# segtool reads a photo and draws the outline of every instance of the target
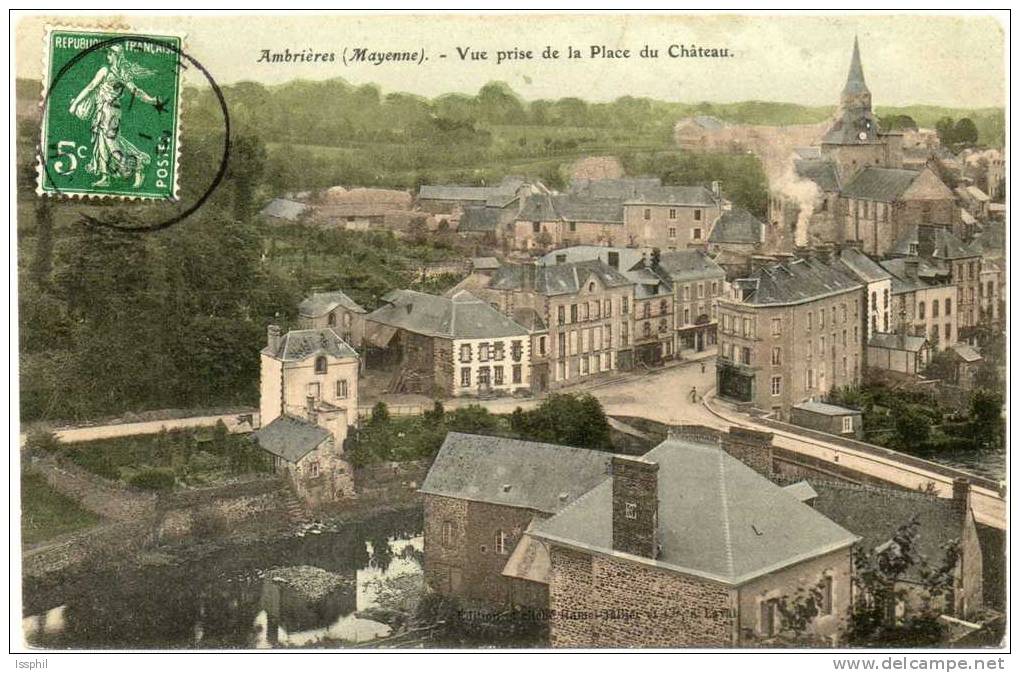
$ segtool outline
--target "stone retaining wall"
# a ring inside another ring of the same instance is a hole
[[[37,452],[28,457],[25,465],[45,478],[49,485],[62,494],[80,503],[83,507],[104,517],[116,521],[131,521],[154,514],[157,498],[155,494],[125,487],[117,482],[103,478],[68,460],[62,460],[51,454]]]

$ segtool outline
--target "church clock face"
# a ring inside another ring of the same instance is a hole
[[[858,135],[858,138],[862,141],[866,140],[867,138],[867,134],[865,131],[861,131]]]

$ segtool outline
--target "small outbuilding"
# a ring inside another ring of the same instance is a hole
[[[862,411],[832,404],[814,401],[807,401],[793,406],[791,412],[791,422],[795,425],[828,433],[858,439],[863,439],[863,426]]]

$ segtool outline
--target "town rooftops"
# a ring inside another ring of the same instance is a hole
[[[681,120],[681,124],[688,123],[699,127],[702,129],[712,131],[724,128],[725,124],[716,117],[704,115],[697,115]]]
[[[658,540],[661,550],[656,560],[627,556],[658,567],[731,585],[739,585],[798,562],[849,547],[859,538],[802,503],[796,496],[778,486],[715,445],[670,438],[644,455],[644,459],[658,464]],[[609,555],[620,554],[613,550],[613,480],[607,479],[548,520],[537,523],[530,534],[553,544]]]
[[[710,257],[704,251],[695,249],[661,252],[658,268],[668,276],[670,280],[677,282],[725,276],[725,271]]]
[[[812,181],[824,192],[838,192],[840,188],[836,164],[831,161],[817,158],[815,159],[797,159],[794,163],[794,169],[797,176]]]
[[[356,351],[348,344],[331,328],[292,330],[280,338],[279,345],[275,350],[268,346],[260,352],[283,361],[300,361],[315,355],[324,354],[337,358],[355,358],[359,357]]]
[[[593,246],[573,246],[552,251],[536,261],[538,265],[545,266],[587,261],[604,261],[615,269],[635,284],[635,291],[637,298],[641,299],[671,294],[672,288],[668,277],[659,269],[652,269],[651,264],[652,253],[646,249]]]
[[[915,492],[811,480],[811,484],[818,494],[812,504],[815,510],[862,538],[861,547],[870,551],[890,541],[899,528],[916,517],[919,524],[919,530],[916,540],[919,552],[929,564],[936,567],[943,563],[946,545],[961,538],[963,517],[952,500]],[[916,580],[919,563],[913,565],[906,578]]]
[[[793,406],[794,409],[798,409],[826,416],[843,416],[860,414],[860,411],[836,405],[815,401],[806,401]]]
[[[485,302],[466,291],[459,291],[450,298],[408,290],[396,290],[383,297],[384,305],[366,316],[369,321],[427,336],[456,339],[495,338],[528,335],[528,330],[504,315]]]
[[[903,335],[892,333],[885,333],[877,332],[873,334],[868,343],[869,347],[881,348],[888,350],[901,350],[907,352],[919,352],[928,344],[927,339],[921,336]]]
[[[420,489],[425,494],[528,509],[549,514],[557,512],[607,478],[612,454],[594,450],[497,437],[449,432]]]
[[[319,317],[325,315],[338,307],[342,307],[356,313],[366,313],[365,309],[348,297],[344,292],[338,290],[328,292],[314,293],[299,303],[299,312],[302,316],[311,317]]]
[[[425,200],[454,201],[477,201],[484,204],[492,192],[493,187],[487,187],[460,185],[420,185],[418,198]]]
[[[632,196],[644,190],[661,186],[661,179],[656,177],[635,177],[627,178],[598,180],[584,179],[573,179],[567,192],[583,197],[601,199],[624,199]]]
[[[588,260],[545,266],[532,264],[503,266],[494,273],[489,288],[495,290],[509,290],[532,291],[547,296],[552,296],[577,293],[589,279],[595,279],[605,287],[610,288],[632,285],[634,282],[602,260]]]
[[[296,221],[303,214],[309,210],[309,206],[303,203],[283,198],[276,198],[269,202],[260,212],[262,216],[291,221]]]
[[[267,425],[254,432],[252,436],[259,446],[270,453],[294,464],[321,444],[332,435],[323,428],[306,420],[288,415],[278,417]]]
[[[738,279],[742,286],[750,288],[748,293],[743,299],[743,303],[754,305],[788,305],[801,303],[860,289],[862,285],[855,275],[840,264],[834,264],[813,258],[807,259],[802,258],[786,262],[776,263],[761,267],[749,279]]]
[[[845,266],[859,278],[866,282],[873,282],[891,279],[890,273],[884,269],[876,262],[859,250],[852,248],[845,248],[840,251],[839,258]]]
[[[708,238],[710,244],[759,244],[763,242],[764,233],[764,224],[756,217],[744,209],[740,208],[733,208],[722,213],[713,226]]]
[[[965,343],[956,343],[951,348],[964,362],[978,362],[982,360],[982,356],[971,346]]]
[[[533,194],[526,199],[516,218],[520,221],[568,221],[597,222],[623,225],[623,202],[619,199],[596,198],[575,194]]]
[[[894,295],[924,289],[937,284],[948,278],[948,271],[944,269],[942,265],[934,264],[924,258],[911,257],[883,260],[879,264],[892,275],[891,291]],[[916,274],[910,266],[915,260],[917,264]]]
[[[898,200],[920,175],[920,171],[901,169],[884,168],[873,166],[867,166],[859,172],[842,188],[841,193],[843,197],[891,203]]]
[[[628,205],[667,205],[700,206],[709,207],[718,205],[718,200],[709,189],[701,186],[664,186],[644,188],[635,195],[625,198],[624,202]]]
[[[890,255],[914,255],[951,260],[979,256],[981,251],[964,243],[946,227],[929,225],[908,225],[896,240],[890,250]]]

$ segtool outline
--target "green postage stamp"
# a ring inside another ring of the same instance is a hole
[[[47,33],[38,188],[40,194],[175,200],[177,195],[181,75],[183,69],[180,36],[51,28]]]

